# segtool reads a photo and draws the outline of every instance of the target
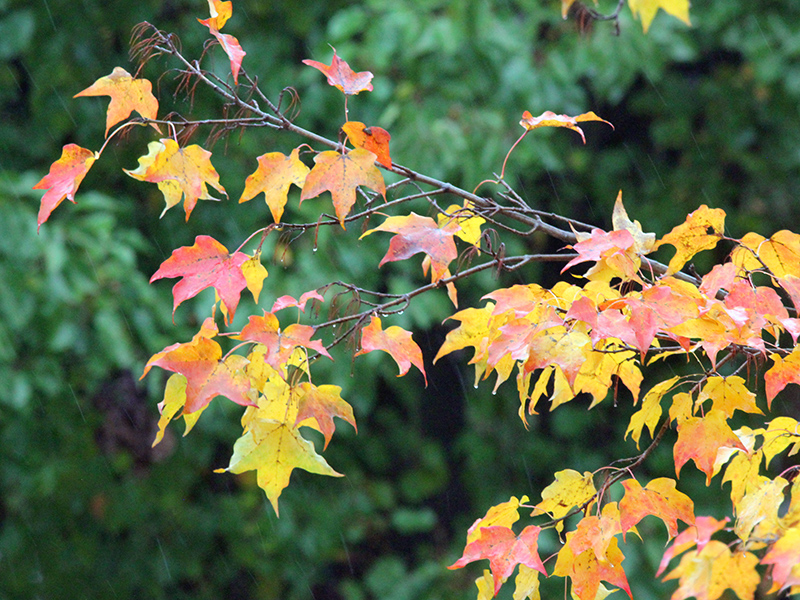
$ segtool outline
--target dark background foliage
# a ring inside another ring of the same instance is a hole
[[[314,376],[338,385],[357,411],[359,436],[343,423],[325,456],[347,478],[335,480],[297,473],[282,498],[279,520],[250,476],[215,475],[212,469],[227,465],[241,410],[224,400],[213,403],[190,436],[181,439],[179,423],[157,449],[150,449],[164,379],[156,375],[137,381],[146,358],[168,344],[190,339],[211,303],[208,295],[180,307],[172,323],[169,283],[146,281],[171,250],[209,232],[232,248],[269,217],[260,198],[245,205],[201,202],[187,225],[178,208],[158,220],[164,202],[154,185],[137,183],[120,172],[135,167],[153,133],[139,129],[109,149],[83,182],[76,206],[64,204],[36,234],[35,217],[41,193],[30,190],[69,141],[97,150],[102,142],[105,100],[70,97],[119,65],[133,72],[127,53],[131,29],[143,19],[180,36],[186,55],[199,58],[208,31],[195,21],[208,13],[205,1],[4,1],[0,2],[0,377],[0,598],[25,598],[470,598],[482,565],[453,573],[443,569],[460,555],[468,525],[494,503],[527,493],[534,501],[559,469],[591,470],[636,450],[621,438],[631,411],[628,398],[587,411],[583,399],[532,419],[529,432],[519,422],[513,383],[493,397],[489,381],[476,390],[464,355],[430,364],[448,328],[440,324],[451,309],[444,295],[426,297],[391,323],[414,329],[429,368],[429,388],[415,374],[399,380],[390,358],[369,355],[352,364],[343,349]],[[630,214],[661,236],[702,203],[727,210],[730,235],[796,228],[800,126],[800,7],[792,0],[695,3],[691,28],[660,13],[646,37],[625,8],[619,37],[603,22],[584,35],[561,17],[559,3],[534,0],[261,2],[238,0],[227,28],[247,50],[244,66],[274,99],[285,86],[294,86],[302,102],[298,124],[333,138],[344,117],[340,95],[301,59],[330,60],[330,43],[353,67],[375,73],[375,92],[350,98],[351,117],[390,130],[394,161],[470,189],[498,169],[518,133],[521,111],[578,114],[592,109],[616,127],[588,124],[586,147],[573,132],[540,130],[528,136],[510,163],[506,176],[534,206],[607,227],[615,195],[621,188]],[[263,304],[287,292],[295,295],[341,277],[375,289],[407,290],[421,281],[417,264],[374,268],[388,241],[377,234],[357,244],[337,232],[324,232],[316,254],[312,238],[272,244]],[[301,141],[260,130],[231,135],[213,147],[215,165],[234,203],[259,153],[290,150]],[[625,566],[635,592],[664,598],[675,586],[652,581],[666,534],[655,519],[640,526],[647,544],[629,541]],[[201,88],[191,100],[173,95],[175,63],[155,58],[141,73],[155,81],[162,108],[200,117],[219,116],[220,100]],[[698,510],[721,517],[727,505],[687,466],[680,485],[698,487]],[[490,289],[519,281],[485,274],[461,289],[462,306],[475,306]],[[298,204],[294,195],[285,218],[314,221],[322,200]],[[545,266],[525,274],[525,280],[552,284],[561,266]],[[203,64],[225,74],[228,64],[219,48],[210,48]],[[669,450],[656,454],[647,475],[671,473]],[[534,248],[557,247],[536,237],[524,242]],[[204,145],[209,131],[197,131],[192,141]]]

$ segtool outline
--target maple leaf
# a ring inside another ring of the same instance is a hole
[[[263,316],[250,316],[248,324],[242,329],[239,336],[241,340],[259,342],[266,347],[265,362],[277,370],[288,361],[295,349],[301,347],[313,350],[326,357],[331,358],[321,341],[311,339],[315,332],[313,327],[305,325],[292,324],[281,331],[277,318],[273,313],[265,312]]]
[[[769,354],[774,364],[766,372],[764,377],[765,383],[766,396],[769,408],[771,408],[771,403],[775,396],[779,393],[790,383],[800,384],[800,346],[793,348],[791,353],[784,358],[777,353]]]
[[[341,387],[333,385],[326,385],[316,386],[308,382],[302,382],[295,389],[298,395],[298,409],[295,421],[295,427],[308,424],[303,422],[312,418],[317,424],[315,428],[323,434],[325,441],[323,449],[326,449],[335,429],[332,417],[338,417],[350,423],[357,432],[357,428],[351,405],[340,397]]]
[[[705,205],[701,205],[698,209],[689,214],[685,222],[677,226],[656,244],[656,249],[665,244],[673,245],[677,251],[670,261],[666,275],[672,275],[678,271],[696,254],[701,251],[714,248],[724,232],[725,212],[721,209],[710,209]]]
[[[630,255],[635,247],[635,241],[632,234],[626,229],[609,232],[594,228],[591,233],[580,237],[576,244],[569,246],[577,252],[578,256],[569,261],[562,269],[562,273],[577,264],[589,261],[596,262],[606,258],[607,264],[611,258],[616,258],[617,262],[612,264],[623,267],[614,276],[622,277],[626,280],[634,278],[639,265],[633,259]]]
[[[714,533],[723,529],[729,521],[728,516],[721,520],[706,516],[698,516],[695,520],[694,525],[686,529],[678,535],[664,553],[656,573],[656,577],[660,576],[666,568],[673,557],[678,555],[693,547],[697,546],[697,552],[701,551],[710,540]]]
[[[447,569],[456,569],[476,560],[489,559],[494,583],[494,594],[496,595],[503,583],[511,574],[518,564],[523,564],[538,571],[546,576],[546,571],[538,554],[538,537],[541,530],[538,526],[528,525],[517,537],[510,528],[502,526],[491,526],[481,528],[479,538],[467,544],[461,557]]]
[[[740,410],[747,413],[764,414],[755,404],[755,395],[746,388],[744,379],[737,376],[722,377],[718,376],[712,376],[707,379],[697,399],[698,404],[709,398],[713,400],[713,408],[721,409],[728,418],[732,416],[735,410]]]
[[[379,193],[385,198],[385,185],[383,177],[375,165],[376,156],[371,152],[362,148],[357,148],[347,153],[332,151],[321,152],[315,156],[315,166],[306,177],[301,194],[301,201],[315,197],[326,191],[331,193],[337,218],[344,230],[344,220],[356,201],[356,186],[363,185]]]
[[[669,392],[677,382],[680,379],[676,376],[658,383],[646,393],[642,403],[641,409],[632,415],[629,425],[625,433],[625,439],[630,434],[639,449],[639,442],[643,428],[647,426],[652,438],[662,413],[661,400],[665,394]]]
[[[218,333],[218,329],[212,318],[207,318],[200,331],[193,338],[191,342],[174,344],[153,355],[146,364],[142,379],[154,365],[169,371],[183,375],[186,379],[184,414],[193,413],[202,409],[217,395],[222,395],[240,405],[253,405],[248,395],[250,388],[250,383],[243,370],[246,359],[240,356],[232,355],[222,362],[222,349],[212,338]]]
[[[698,600],[718,600],[727,588],[732,589],[741,600],[753,600],[755,590],[762,579],[755,569],[759,559],[750,552],[732,554],[729,548],[720,541],[712,540],[706,544],[702,550],[693,550],[683,556],[678,567],[665,576],[664,580],[679,579],[679,588],[672,594],[672,600],[682,600],[693,596]]]
[[[769,467],[770,462],[776,455],[782,453],[789,445],[794,445],[794,449],[790,452],[790,456],[795,454],[800,448],[800,423],[795,419],[788,417],[777,417],[768,423],[767,429],[763,431],[763,443],[761,449],[766,460],[766,466]]]
[[[390,354],[399,367],[398,377],[405,375],[413,364],[422,372],[427,387],[427,379],[420,348],[412,339],[411,333],[397,326],[391,326],[383,331],[380,318],[373,315],[368,325],[362,329],[361,348],[354,356],[362,355],[377,350],[381,350]]]
[[[603,562],[607,560],[606,556],[609,546],[617,534],[621,532],[620,519],[620,513],[616,502],[612,502],[605,505],[600,516],[585,516],[578,524],[576,529],[568,534],[566,542],[574,556],[578,556],[588,549],[593,551],[598,561]]]
[[[167,426],[172,419],[184,408],[186,401],[186,394],[187,380],[184,375],[177,373],[173,373],[167,381],[165,388],[164,399],[158,405],[160,416],[158,424],[158,430],[152,445],[153,448],[162,441]],[[194,412],[183,414],[186,427],[183,435],[186,436],[195,425],[205,408],[204,407]]]
[[[75,203],[75,195],[81,182],[99,155],[98,154],[75,144],[67,144],[62,149],[61,157],[51,165],[48,175],[44,176],[32,189],[42,189],[47,190],[42,198],[37,220],[38,228],[47,221],[53,210],[61,204],[65,198]]]
[[[746,494],[736,505],[736,511],[737,517],[734,526],[734,531],[742,541],[746,542],[752,538],[756,541],[768,539],[778,534],[781,529],[779,510],[784,500],[784,489],[788,483],[783,477],[777,477],[773,480],[766,479],[755,489]]]
[[[535,569],[531,568],[524,564],[520,564],[518,574],[515,580],[515,590],[513,596],[513,600],[540,600],[539,585],[539,572]]]
[[[168,138],[148,143],[148,154],[138,158],[139,167],[134,170],[123,169],[126,174],[141,181],[156,183],[165,198],[166,206],[161,216],[169,209],[177,204],[184,198],[184,207],[187,221],[199,199],[217,200],[208,194],[207,183],[227,197],[227,193],[219,183],[219,176],[210,161],[211,153],[196,145],[180,148],[175,140]]]
[[[362,148],[375,154],[377,162],[390,170],[392,166],[392,162],[390,156],[389,144],[391,137],[386,130],[376,126],[366,127],[363,123],[355,121],[347,121],[341,128],[356,148]]]
[[[800,563],[800,528],[794,527],[788,530],[776,541],[772,545],[762,560],[762,564],[773,565],[772,574],[773,584],[768,593],[772,594],[791,586],[800,585],[800,569],[797,568]]]
[[[107,111],[105,136],[109,135],[108,130],[115,124],[129,117],[132,112],[136,110],[144,119],[157,119],[158,101],[153,95],[151,82],[145,79],[135,79],[121,67],[115,67],[110,75],[99,78],[91,86],[76,94],[72,97],[95,96],[110,96],[111,98]],[[157,124],[152,125],[159,131]]]
[[[528,501],[528,496],[523,496],[519,499],[513,496],[507,501],[491,507],[483,517],[478,519],[468,528],[466,545],[480,538],[480,530],[485,527],[500,526],[509,528],[518,521],[519,517],[518,508],[523,504]]]
[[[308,59],[301,61],[305,64],[321,71],[327,78],[328,84],[339,89],[346,95],[355,95],[362,91],[372,91],[373,87],[370,82],[374,75],[369,71],[355,73],[346,62],[337,56],[335,48],[332,47],[333,51],[333,56],[331,65],[326,65],[320,62]]]
[[[582,475],[576,471],[569,469],[555,473],[555,481],[546,487],[542,492],[542,501],[535,506],[536,510],[550,514],[553,519],[560,520],[556,525],[557,531],[561,532],[564,526],[561,520],[575,507],[580,507],[592,500],[597,492],[594,485],[592,473],[587,471]]]
[[[694,461],[698,469],[707,474],[707,485],[709,484],[714,472],[714,465],[718,450],[723,447],[732,447],[746,451],[746,449],[727,424],[725,413],[719,409],[713,408],[703,417],[690,417],[678,422],[678,438],[674,446],[674,458],[677,476],[679,477],[681,467],[690,459]]]
[[[258,250],[253,256],[248,258],[241,266],[241,270],[246,282],[246,286],[253,296],[256,303],[258,302],[259,296],[263,286],[263,281],[268,275],[267,269],[263,266],[260,259],[261,254]]]
[[[301,312],[305,312],[306,303],[310,300],[317,300],[324,303],[324,297],[315,290],[311,290],[302,294],[298,300],[288,295],[282,296],[275,301],[270,311],[270,312],[274,313],[285,308],[293,307],[297,307]]]
[[[443,228],[439,227],[433,219],[412,212],[408,215],[387,217],[385,221],[377,227],[371,229],[362,234],[360,239],[377,231],[383,231],[397,234],[390,241],[389,248],[379,264],[381,266],[388,262],[404,260],[420,252],[430,257],[432,282],[437,282],[443,277],[449,263],[458,256],[457,249],[453,237],[458,226],[454,223],[449,223]]]
[[[459,228],[454,234],[467,243],[478,246],[482,234],[480,229],[482,225],[486,223],[485,219],[476,214],[473,204],[469,201],[465,200],[462,206],[454,204],[447,207],[444,214],[437,214],[437,220],[438,224],[441,229],[447,228],[451,221],[455,221]]]
[[[624,207],[622,200],[622,191],[620,190],[618,194],[612,214],[612,224],[614,230],[627,230],[632,236],[634,240],[634,247],[636,254],[641,255],[649,254],[654,248],[656,242],[655,233],[644,233],[638,220],[631,221]]]
[[[677,519],[681,520],[689,525],[693,525],[695,520],[694,513],[694,504],[689,497],[675,489],[675,481],[668,478],[658,478],[649,482],[643,489],[636,479],[625,480],[621,483],[625,489],[625,494],[619,504],[621,528],[625,539],[625,533],[645,516],[652,515],[659,517],[667,526],[669,537],[673,538],[678,534]]]
[[[257,157],[258,165],[257,170],[247,177],[244,190],[238,203],[246,202],[260,193],[264,193],[266,202],[276,223],[280,222],[288,197],[289,188],[293,184],[302,189],[310,170],[299,158],[299,149],[295,148],[289,156],[276,152],[267,153]]]
[[[208,28],[210,32],[218,41],[228,56],[230,61],[232,74],[234,79],[234,83],[238,84],[238,76],[243,58],[246,54],[237,39],[233,36],[226,34],[221,34],[220,31],[229,18],[232,16],[232,2],[228,1],[212,0],[208,0],[211,17],[203,20],[198,19],[199,22]]]
[[[681,20],[691,27],[689,15],[689,0],[628,0],[628,4],[634,17],[637,17],[641,19],[644,32],[646,33],[659,8]]]
[[[542,127],[561,127],[568,128],[579,133],[585,145],[585,136],[582,130],[577,125],[578,122],[592,121],[599,121],[607,124],[614,128],[612,124],[599,117],[592,111],[573,117],[566,115],[560,115],[550,111],[546,111],[536,118],[527,110],[523,113],[520,123],[527,131]]]
[[[288,486],[292,471],[296,468],[303,469],[311,473],[339,477],[343,475],[334,470],[315,450],[313,443],[300,436],[298,430],[286,423],[272,420],[258,419],[251,423],[247,431],[235,442],[233,453],[228,468],[215,470],[215,472],[228,472],[237,474],[256,469],[258,484],[265,492],[277,515],[279,516],[278,499],[284,488]]]
[[[559,552],[553,574],[562,577],[569,577],[572,581],[572,595],[580,600],[595,600],[601,585],[599,581],[606,581],[623,590],[632,598],[631,591],[621,564],[624,557],[618,546],[618,540],[615,536],[609,543],[604,560],[598,560],[594,550],[590,548],[575,556],[569,543],[565,544]]]
[[[780,230],[768,239],[756,233],[748,233],[740,240],[739,245],[731,254],[731,261],[741,268],[750,271],[766,268],[776,277],[781,278],[788,276],[800,277],[800,235],[787,230]]]
[[[151,278],[150,282],[163,278],[182,277],[172,289],[174,298],[173,313],[182,302],[196,295],[201,291],[212,286],[217,292],[232,320],[238,305],[241,291],[247,286],[247,281],[242,271],[242,266],[251,258],[240,252],[229,254],[227,248],[210,236],[202,235],[196,237],[194,245],[176,249],[168,259],[164,261],[156,272]]]

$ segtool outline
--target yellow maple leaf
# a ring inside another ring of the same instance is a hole
[[[691,26],[689,15],[689,0],[628,0],[629,6],[634,17],[640,18],[641,20],[644,32],[647,33],[648,29],[658,10],[661,9]]]

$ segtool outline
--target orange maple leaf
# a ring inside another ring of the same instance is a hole
[[[234,83],[238,84],[238,76],[243,58],[246,54],[235,36],[220,33],[220,31],[232,14],[232,2],[228,1],[212,0],[208,0],[211,17],[203,20],[198,19],[199,22],[208,28],[210,32],[218,41],[228,56],[230,61],[232,74],[234,79]]]
[[[800,384],[800,346],[793,348],[791,353],[784,358],[774,352],[770,356],[774,363],[770,369],[765,373],[765,386],[768,405],[771,409],[771,403],[775,396],[779,393],[790,383]]]
[[[734,555],[723,542],[712,540],[700,551],[693,550],[683,556],[678,567],[665,576],[664,580],[680,578],[679,587],[672,595],[672,600],[682,600],[693,596],[698,600],[716,600],[721,597],[724,591],[730,587],[741,600],[753,600],[755,590],[762,579],[756,571],[758,558],[750,552],[738,552]]]
[[[714,473],[714,465],[718,450],[723,447],[738,448],[746,452],[747,450],[736,435],[727,424],[725,413],[720,409],[713,408],[703,417],[690,417],[678,421],[678,438],[674,446],[674,460],[678,478],[682,467],[690,459],[694,461],[698,469],[707,474],[707,486]]]
[[[194,245],[176,249],[168,259],[164,261],[156,272],[151,278],[150,282],[163,278],[182,277],[173,288],[174,305],[173,313],[182,302],[196,295],[201,291],[209,287],[214,287],[232,320],[235,315],[241,292],[248,284],[242,272],[242,266],[250,257],[238,251],[232,255],[228,252],[227,248],[210,236],[197,236]]]
[[[656,244],[655,249],[665,244],[673,245],[676,249],[676,253],[669,262],[667,275],[673,274],[680,270],[694,255],[701,251],[714,248],[724,232],[725,212],[721,209],[710,209],[705,205],[701,205],[698,209],[689,214],[685,222],[675,227]]]
[[[333,417],[341,418],[351,424],[357,432],[357,428],[352,406],[340,397],[341,387],[333,385],[326,385],[316,386],[308,382],[302,382],[295,389],[298,395],[298,411],[294,426],[307,425],[306,420],[313,419],[318,424],[315,428],[323,434],[325,440],[323,450],[326,448],[335,430]]]
[[[368,325],[362,329],[361,348],[354,356],[362,355],[377,350],[381,350],[390,354],[397,364],[400,370],[398,377],[405,375],[413,364],[422,372],[427,387],[427,379],[424,367],[421,350],[412,338],[411,333],[397,326],[391,326],[385,330],[382,330],[381,319],[373,315]]]
[[[376,231],[383,231],[397,234],[391,239],[387,252],[378,265],[382,266],[388,262],[404,260],[420,252],[425,253],[431,260],[431,276],[434,283],[443,277],[450,262],[458,256],[457,249],[453,238],[460,226],[455,220],[447,222],[444,227],[440,227],[433,219],[412,212],[406,216],[397,216],[389,217],[379,226],[362,233],[361,238],[365,237]]]
[[[618,546],[618,540],[615,536],[610,541],[603,560],[598,560],[594,550],[590,548],[585,550],[576,556],[569,543],[570,536],[574,531],[567,535],[568,541],[559,552],[553,574],[562,577],[569,577],[572,581],[572,594],[580,600],[595,600],[601,581],[606,581],[623,590],[632,598],[630,588],[624,571],[621,565],[624,557]]]
[[[74,197],[81,182],[97,158],[98,154],[74,144],[68,144],[63,147],[61,157],[51,165],[49,173],[36,184],[32,189],[43,189],[47,190],[42,198],[37,220],[38,228],[47,220],[52,212],[65,198],[75,203]]]
[[[517,537],[509,527],[501,526],[492,526],[480,528],[480,537],[465,547],[462,557],[447,568],[452,569],[461,568],[471,562],[483,559],[489,559],[494,583],[494,594],[496,595],[503,583],[511,574],[518,564],[523,564],[547,576],[546,570],[538,554],[538,537],[541,530],[538,526],[528,525]]]
[[[677,520],[681,520],[689,525],[693,525],[695,521],[694,512],[694,504],[689,497],[675,489],[675,481],[668,478],[658,478],[649,482],[643,489],[636,479],[625,480],[622,484],[625,489],[625,494],[619,504],[621,528],[625,539],[625,533],[638,523],[644,516],[653,515],[661,519],[667,527],[670,538],[675,537],[678,533]]]
[[[366,127],[363,123],[355,121],[348,121],[342,127],[342,129],[355,147],[365,149],[376,155],[376,160],[382,165],[390,169],[392,165],[389,148],[389,144],[391,137],[386,130],[376,126]]]
[[[105,135],[108,136],[108,130],[115,124],[129,117],[134,110],[147,119],[156,119],[158,109],[158,102],[152,93],[152,85],[150,81],[145,79],[135,79],[121,67],[115,67],[110,75],[102,77],[89,87],[78,93],[74,97],[106,95],[112,97],[107,110]],[[156,123],[152,125],[160,131]]]
[[[527,131],[542,127],[559,127],[568,128],[579,133],[585,145],[585,136],[582,130],[577,125],[578,122],[591,121],[599,121],[607,124],[614,128],[612,124],[599,117],[593,112],[584,113],[573,117],[563,114],[559,115],[551,111],[546,111],[536,118],[527,110],[523,113],[520,123]]]
[[[772,546],[762,560],[762,564],[773,565],[772,572],[773,584],[768,593],[772,594],[787,587],[800,585],[800,573],[796,567],[800,564],[800,528],[794,527],[786,531]]]
[[[369,71],[355,73],[346,62],[337,56],[335,48],[332,47],[334,52],[331,65],[326,65],[320,62],[308,59],[301,61],[305,64],[321,71],[327,78],[329,85],[336,87],[342,91],[345,95],[355,95],[362,91],[372,91],[373,87],[370,82],[374,75]]]
[[[186,377],[184,414],[202,410],[216,395],[222,395],[240,405],[255,405],[248,396],[251,383],[241,368],[244,364],[241,360],[221,361],[222,351],[218,343],[212,339],[219,331],[212,318],[207,318],[200,331],[193,338],[191,342],[174,344],[153,355],[146,364],[142,379],[154,365]]]
[[[272,313],[265,312],[263,316],[250,316],[248,324],[243,328],[239,336],[241,340],[259,342],[266,347],[265,361],[276,370],[280,370],[281,366],[286,364],[297,347],[303,347],[315,351],[328,358],[332,358],[325,348],[320,340],[311,340],[315,332],[314,328],[306,325],[292,324],[282,330],[279,326],[278,318]]]
[[[148,143],[148,154],[138,158],[139,166],[136,170],[123,170],[126,174],[141,181],[156,183],[165,198],[166,206],[161,216],[169,209],[177,204],[184,198],[184,207],[187,221],[196,204],[199,199],[217,200],[208,194],[207,183],[227,197],[227,193],[219,183],[219,176],[210,161],[211,153],[196,145],[180,148],[176,141],[168,138]]]
[[[343,229],[345,218],[356,201],[356,187],[362,185],[380,193],[385,198],[385,183],[382,175],[375,165],[375,154],[362,148],[357,148],[347,153],[332,151],[321,152],[315,156],[315,166],[307,176],[301,192],[301,201],[315,197],[326,191],[331,193],[336,214]]]
[[[280,222],[288,197],[289,188],[293,184],[302,189],[310,170],[299,158],[299,149],[295,148],[288,157],[279,152],[267,153],[258,157],[258,167],[256,171],[247,177],[244,190],[238,203],[246,202],[260,193],[264,193],[266,202],[276,223]]]

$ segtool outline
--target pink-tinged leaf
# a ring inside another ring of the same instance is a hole
[[[251,316],[248,323],[242,330],[239,337],[243,340],[259,342],[266,347],[265,361],[277,371],[289,361],[296,347],[303,347],[315,351],[324,356],[331,358],[321,341],[311,339],[315,332],[313,327],[305,325],[293,324],[281,330],[277,319],[273,313],[266,313],[262,316]]]
[[[388,262],[404,260],[418,253],[423,253],[430,257],[432,282],[436,282],[443,277],[448,266],[458,255],[456,246],[453,238],[459,226],[452,221],[441,228],[433,219],[412,212],[406,216],[395,216],[389,217],[379,226],[369,230],[362,234],[361,238],[377,231],[389,232],[397,234],[391,239],[387,252],[379,264],[381,266]]]
[[[293,307],[297,307],[301,312],[305,312],[305,308],[307,301],[313,299],[324,303],[324,297],[315,290],[311,290],[302,294],[298,300],[289,295],[285,295],[277,299],[273,305],[270,312],[274,313],[285,308]]]
[[[595,228],[591,233],[589,238],[576,243],[572,247],[579,255],[569,261],[561,271],[562,273],[574,265],[586,262],[595,262],[618,253],[624,254],[635,246],[635,241],[631,233],[627,230],[620,230],[608,232]]]
[[[676,537],[664,553],[655,576],[658,577],[665,571],[672,558],[697,545],[698,553],[710,540],[714,533],[723,529],[729,521],[728,516],[721,520],[706,516],[696,517],[694,526],[687,528]]]
[[[614,128],[612,124],[599,117],[593,112],[586,113],[573,117],[566,115],[560,115],[550,111],[546,111],[536,118],[529,111],[525,111],[522,116],[520,123],[527,131],[542,127],[561,127],[568,128],[579,133],[585,145],[586,142],[583,131],[577,125],[578,122],[589,121],[598,121],[606,123]]]
[[[371,152],[377,156],[376,160],[385,167],[390,169],[392,165],[390,155],[389,144],[391,137],[387,131],[377,126],[366,127],[363,123],[355,121],[348,121],[342,127],[342,129],[355,147],[362,148]]]
[[[182,302],[196,295],[201,291],[212,286],[217,292],[232,320],[240,298],[240,293],[248,284],[242,272],[242,266],[249,258],[245,253],[237,252],[231,255],[226,248],[212,237],[203,235],[197,237],[193,246],[177,248],[172,254],[160,267],[150,280],[151,283],[157,279],[179,277],[183,278],[173,288],[174,305],[173,313]]]
[[[398,365],[400,372],[398,377],[406,374],[412,364],[422,372],[427,387],[427,380],[420,348],[412,339],[411,333],[397,326],[392,326],[383,331],[380,317],[372,316],[369,325],[362,329],[361,348],[354,356],[358,356],[377,350],[381,350],[391,355]]]
[[[301,61],[305,64],[321,71],[327,78],[329,85],[336,87],[342,91],[345,95],[355,95],[362,91],[372,91],[373,87],[370,82],[374,75],[369,71],[355,73],[346,62],[338,57],[335,48],[331,65],[326,65],[320,62],[308,59]]]
[[[538,538],[541,528],[530,524],[517,537],[510,528],[502,526],[491,526],[480,529],[480,537],[467,545],[461,558],[448,568],[453,569],[461,568],[471,562],[483,559],[489,559],[494,583],[494,590],[495,596],[503,583],[511,574],[518,564],[523,564],[547,576],[546,570],[538,554]]]
[[[61,157],[51,165],[49,173],[38,182],[32,189],[43,189],[47,190],[42,198],[37,220],[39,228],[47,220],[52,212],[65,198],[75,203],[74,197],[80,184],[90,168],[98,157],[96,153],[75,144],[68,144],[63,147]]]

